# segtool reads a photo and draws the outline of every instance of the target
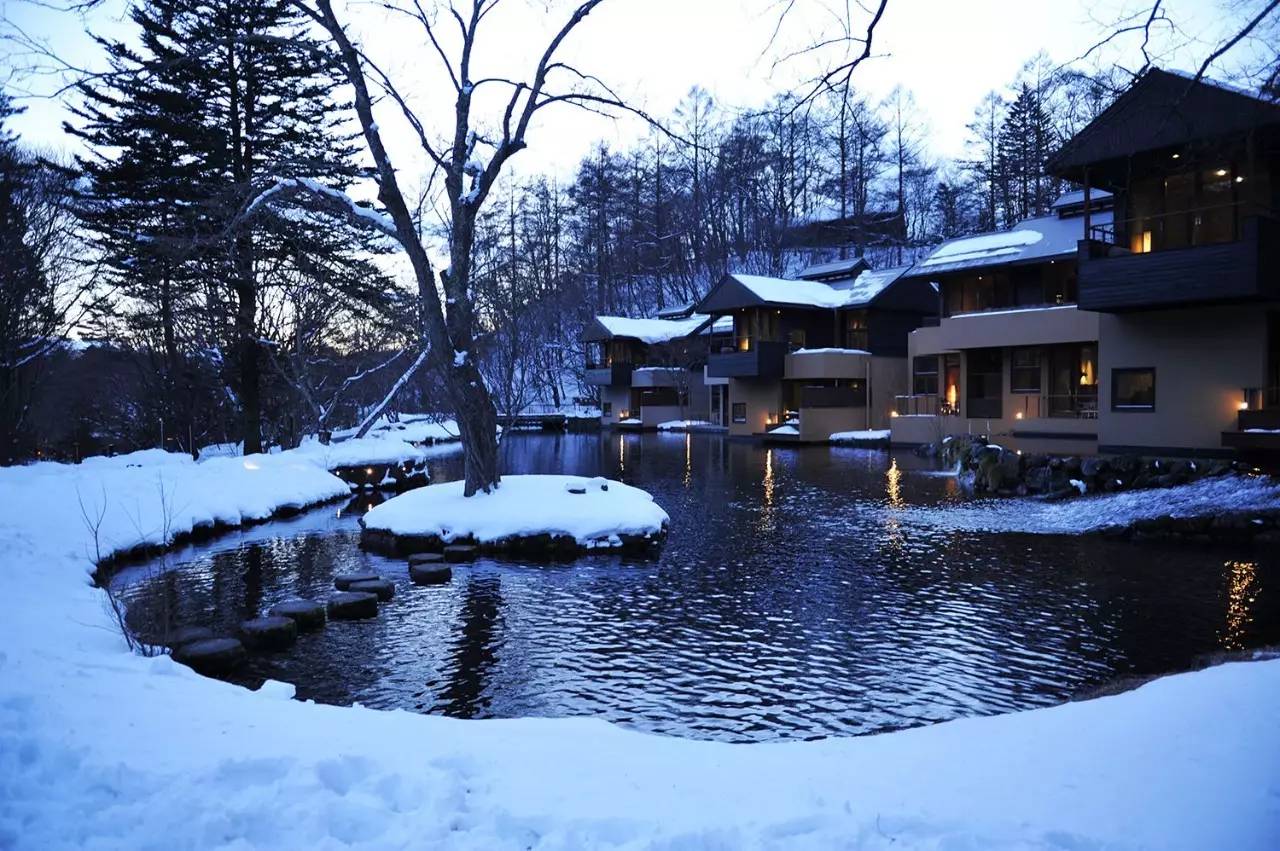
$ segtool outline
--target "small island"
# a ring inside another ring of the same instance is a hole
[[[670,517],[646,491],[613,480],[562,475],[506,475],[492,492],[464,498],[463,481],[433,485],[402,494],[372,509],[362,519],[361,545],[368,550],[399,557],[425,552],[438,552],[451,545],[473,545],[482,552],[569,557],[600,550],[638,554],[658,549],[665,538]]]

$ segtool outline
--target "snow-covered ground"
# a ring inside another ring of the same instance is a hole
[[[435,536],[447,541],[468,538],[482,544],[510,538],[546,534],[571,537],[585,547],[604,547],[621,545],[621,536],[649,537],[659,534],[670,519],[647,492],[620,482],[561,475],[505,475],[495,491],[464,499],[462,481],[434,485],[409,491],[375,507],[362,518],[365,528],[401,535]]]
[[[832,433],[829,437],[830,442],[838,444],[843,443],[857,444],[862,443],[880,443],[887,442],[890,438],[891,430],[860,430]]]
[[[1035,499],[990,499],[943,507],[909,506],[895,512],[897,519],[906,524],[957,531],[984,532],[1021,532],[1043,534],[1077,534],[1097,531],[1114,526],[1127,526],[1141,520],[1163,517],[1192,517],[1225,513],[1267,512],[1280,510],[1280,483],[1269,477],[1222,476],[1170,488],[1139,490],[1049,502]]]
[[[1234,664],[1157,681],[1124,695],[1004,716],[970,719],[872,737],[770,745],[735,745],[657,737],[586,719],[475,721],[298,703],[278,684],[256,693],[198,676],[165,658],[146,659],[128,654],[88,576],[94,544],[80,516],[77,493],[92,511],[106,496],[105,542],[123,549],[163,534],[161,489],[176,507],[172,532],[196,522],[265,516],[277,505],[299,505],[347,493],[347,486],[311,460],[282,455],[194,463],[161,452],[123,458],[0,470],[0,848],[218,848],[645,849],[1210,849],[1273,849],[1280,830],[1280,661]]]
[[[693,429],[714,428],[713,424],[708,421],[687,419],[685,420],[672,420],[659,423],[657,427],[660,431],[686,431]]]

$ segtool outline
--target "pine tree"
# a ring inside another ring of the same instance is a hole
[[[241,436],[246,454],[263,449],[263,339],[269,319],[279,322],[283,292],[295,288],[299,277],[331,292],[336,303],[385,305],[390,287],[364,254],[372,245],[341,217],[328,216],[317,200],[300,200],[290,214],[273,205],[250,205],[265,190],[293,177],[310,179],[343,190],[362,175],[343,106],[335,97],[341,76],[326,62],[293,6],[283,0],[197,2],[193,0],[142,0],[129,13],[139,32],[139,45],[104,41],[113,71],[102,81],[83,84],[79,127],[69,128],[93,147],[81,163],[89,184],[83,208],[126,298],[119,306],[130,327],[160,352],[169,384],[189,351],[231,352],[234,370],[227,380],[238,404]]]
[[[1006,180],[1006,227],[1022,219],[1047,212],[1052,201],[1054,182],[1046,173],[1046,161],[1054,146],[1055,138],[1051,120],[1044,106],[1039,90],[1024,81],[1009,109],[998,135],[997,146],[1000,169]]]

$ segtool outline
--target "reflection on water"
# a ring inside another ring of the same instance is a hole
[[[138,618],[173,612],[178,622],[232,630],[236,622],[291,596],[324,597],[336,572],[371,569],[396,581],[396,596],[373,621],[330,624],[283,654],[253,657],[244,681],[269,677],[296,683],[303,698],[468,717],[593,716],[651,731],[730,741],[772,740],[864,733],[1049,704],[1118,676],[1184,669],[1200,653],[1280,642],[1280,595],[1262,593],[1280,581],[1278,554],[1142,545],[1099,539],[951,531],[898,524],[897,514],[918,505],[952,506],[965,500],[954,478],[927,475],[920,458],[845,447],[766,447],[699,434],[515,435],[502,442],[508,471],[608,475],[648,489],[673,518],[668,543],[653,561],[600,556],[554,565],[485,560],[458,566],[449,585],[419,589],[408,582],[405,563],[360,551],[357,520],[378,498],[363,495],[341,509],[326,507],[170,554],[164,574],[145,564],[115,577]],[[437,482],[459,477],[462,458],[457,453],[432,460]]]

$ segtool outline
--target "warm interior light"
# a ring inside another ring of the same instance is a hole
[[[1244,411],[1249,409],[1249,404],[1247,401],[1243,401],[1238,404],[1238,410]]]
[[[895,418],[899,416],[899,415],[898,411],[894,410],[890,412],[890,416],[891,418]]]
[[[1015,419],[1019,420],[1023,419],[1023,412],[1016,412],[1015,415]]]
[[[1244,182],[1245,178],[1242,176],[1236,176],[1235,181],[1238,184]]]
[[[1225,177],[1228,173],[1227,169],[1218,169],[1214,172],[1217,177]]]
[[[1176,159],[1175,160],[1180,158],[1180,154],[1179,153],[1176,153],[1172,154],[1172,159]]]

